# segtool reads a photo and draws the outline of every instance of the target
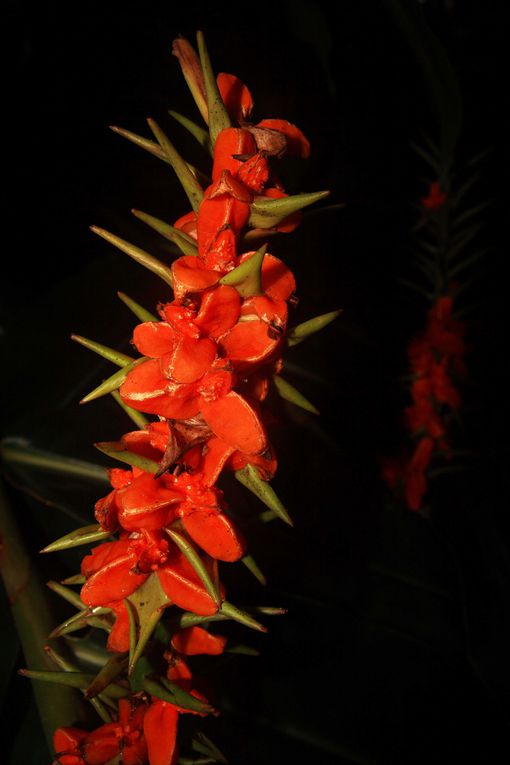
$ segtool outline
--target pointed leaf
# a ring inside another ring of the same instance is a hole
[[[212,67],[205,41],[203,33],[198,30],[197,38],[200,60],[204,77],[208,109],[208,121],[211,140],[213,147],[219,133],[224,129],[231,127],[231,121],[222,99]]]
[[[61,637],[81,629],[88,626],[95,627],[108,631],[111,629],[111,621],[102,617],[111,614],[111,610],[107,608],[97,607],[95,608],[86,608],[67,619],[59,625],[50,633],[49,638]]]
[[[76,608],[83,609],[84,605],[79,595],[73,590],[65,586],[60,583],[53,581],[48,581],[47,584],[48,588],[54,592],[59,595],[68,602],[72,604]]]
[[[85,697],[92,698],[105,690],[128,666],[128,657],[124,654],[115,654],[106,663],[85,690]]]
[[[172,50],[172,54],[178,59],[182,72],[195,102],[204,120],[207,125],[208,119],[208,110],[203,72],[199,58],[195,50],[189,42],[189,41],[182,37],[178,37],[173,41]]]
[[[66,585],[81,585],[86,582],[86,577],[81,574],[76,574],[61,580],[61,584]]]
[[[39,671],[24,669],[20,669],[19,674],[28,678],[45,682],[55,683],[70,687],[81,689],[85,689],[90,684],[94,678],[92,674],[80,672],[52,671]]]
[[[196,241],[186,233],[163,221],[157,218],[139,210],[133,209],[132,211],[133,215],[144,222],[163,236],[171,241],[179,247],[183,254],[187,255],[198,256],[198,250]],[[143,321],[150,321],[147,318]],[[152,321],[157,319],[150,319]]]
[[[187,559],[203,583],[207,592],[217,606],[221,607],[221,597],[206,568],[203,561],[193,545],[184,535],[171,528],[164,529],[168,535]]]
[[[173,110],[169,110],[169,114],[180,124],[193,135],[193,136],[208,153],[212,155],[212,150],[209,132],[188,118]]]
[[[263,244],[255,253],[241,264],[226,274],[219,280],[221,284],[235,287],[242,297],[246,297],[263,294],[262,279],[262,265],[267,248],[267,244]]]
[[[251,615],[241,610],[227,601],[224,601],[220,609],[220,613],[231,619],[236,621],[252,629],[262,632],[268,632],[267,628],[254,619]]]
[[[72,333],[71,339],[89,349],[120,367],[124,367],[130,364],[134,361],[134,358],[125,354],[89,339]]]
[[[133,661],[135,654],[137,642],[137,628],[136,615],[134,607],[128,599],[124,599],[124,603],[127,611],[129,622],[129,645],[128,666],[134,666],[134,661]]]
[[[236,479],[257,496],[260,500],[283,520],[292,527],[293,523],[287,511],[268,482],[262,480],[256,468],[249,464],[242,469],[235,471],[235,475]]]
[[[114,399],[117,403],[125,412],[128,416],[140,430],[143,430],[144,428],[150,421],[141,413],[124,403],[118,391],[112,391],[111,394]]]
[[[468,268],[473,265],[481,258],[487,254],[490,250],[487,248],[477,251],[462,261],[452,268],[447,270],[448,278],[449,280],[453,279],[462,271],[466,268]]]
[[[156,321],[158,320],[156,316],[135,301],[123,292],[119,291],[117,294],[119,298],[132,312],[141,322]]]
[[[246,555],[240,560],[246,567],[255,577],[261,584],[265,586],[268,583],[265,576],[254,559],[251,555]]]
[[[104,540],[110,537],[110,533],[103,530],[99,524],[92,524],[74,530],[58,539],[45,547],[39,552],[45,553],[58,551],[87,544],[92,544],[99,541]]]
[[[319,410],[293,386],[287,381],[279,375],[273,375],[273,381],[280,396],[284,399],[305,410],[315,414],[319,414]]]
[[[164,152],[173,168],[183,188],[194,211],[197,212],[203,197],[203,190],[185,161],[177,151],[166,135],[155,121],[149,118],[147,121],[150,128]]]
[[[159,469],[159,464],[154,461],[130,451],[126,449],[121,442],[100,442],[93,445],[101,452],[112,458],[128,464],[131,466],[137,467],[149,473],[157,473]]]
[[[138,146],[146,150],[153,155],[169,164],[170,164],[169,160],[165,153],[159,144],[151,140],[119,127],[115,126],[110,126],[111,130],[124,137]]]
[[[4,439],[0,445],[0,456],[5,463],[24,465],[39,469],[94,481],[101,483],[108,483],[108,475],[102,466],[80,460],[73,459],[62,455],[31,447],[21,439]]]
[[[129,668],[128,673],[131,675],[164,611],[172,603],[161,587],[158,576],[152,573],[140,587],[127,598],[133,609],[135,616],[138,635],[138,641],[134,650],[130,649]]]
[[[195,734],[190,747],[195,751],[201,754],[212,757],[217,762],[227,765],[227,761],[224,755],[208,737],[201,731]]]
[[[306,193],[280,198],[259,197],[251,205],[250,212],[249,225],[255,228],[271,228],[277,225],[286,217],[330,195],[329,191]]]
[[[311,335],[325,327],[335,319],[342,313],[342,309],[340,309],[317,316],[298,325],[290,330],[287,338],[287,342],[289,346],[297,345]]]
[[[80,404],[87,403],[100,397],[108,394],[117,389],[122,385],[130,371],[140,364],[148,360],[147,357],[142,357],[137,359],[129,365],[121,369],[105,380],[91,392],[81,399]]]
[[[169,681],[162,677],[158,680],[147,678],[143,679],[143,689],[148,693],[162,700],[191,711],[202,713],[211,713],[215,712],[215,708],[207,704],[183,690],[176,684]]]
[[[173,285],[173,278],[170,268],[142,249],[99,227],[95,226],[89,227],[93,232],[107,241],[128,255],[136,261],[154,273],[171,286]]]

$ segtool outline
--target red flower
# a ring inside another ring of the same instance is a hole
[[[435,181],[430,184],[428,195],[420,199],[422,205],[426,210],[433,211],[442,207],[447,199],[447,195],[441,188],[439,181]]]

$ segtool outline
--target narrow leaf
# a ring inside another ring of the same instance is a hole
[[[280,517],[283,521],[292,526],[293,523],[286,509],[268,482],[262,480],[256,468],[249,464],[242,469],[235,471],[235,478],[259,498],[266,506]]]
[[[65,586],[60,583],[53,581],[48,581],[47,584],[48,588],[54,592],[59,595],[68,602],[72,604],[76,608],[83,609],[84,605],[79,595],[73,590]]]
[[[159,144],[149,139],[145,138],[125,129],[115,126],[110,126],[111,130],[125,138],[136,145],[146,150],[153,155],[169,164],[170,164],[169,160],[165,153]]]
[[[209,132],[185,116],[172,110],[169,110],[169,114],[190,133],[209,154],[212,154],[212,150]]]
[[[56,638],[79,630],[87,626],[96,627],[108,632],[111,628],[111,621],[101,618],[112,613],[108,608],[97,607],[93,609],[86,608],[70,617],[59,625],[49,634],[49,638]]]
[[[235,287],[242,297],[246,297],[263,294],[261,268],[267,248],[267,244],[263,244],[254,254],[240,265],[226,274],[219,280],[221,284]]]
[[[114,654],[102,668],[85,690],[85,697],[92,698],[105,690],[128,666],[128,657],[124,654]]]
[[[328,325],[342,313],[342,309],[340,309],[317,316],[298,325],[290,330],[287,337],[287,342],[289,346],[297,345],[311,335],[317,332]]]
[[[105,380],[91,392],[81,399],[80,404],[87,403],[100,397],[108,394],[117,389],[122,385],[128,374],[133,368],[147,360],[147,357],[141,357],[127,366],[122,368]]]
[[[61,580],[61,584],[66,585],[80,585],[85,583],[86,579],[85,575],[80,574],[76,574]]]
[[[123,599],[127,610],[129,621],[129,646],[128,667],[134,667],[134,660],[137,642],[137,634],[138,630],[136,620],[136,615],[134,607],[128,599]]]
[[[94,444],[95,448],[110,457],[138,468],[150,473],[156,473],[159,468],[159,464],[154,461],[130,451],[126,449],[121,442],[100,442]]]
[[[159,680],[145,678],[143,681],[143,689],[151,695],[180,707],[202,713],[211,713],[215,711],[214,708],[184,691],[177,685],[168,681],[163,677]]]
[[[135,670],[137,664],[164,611],[170,603],[168,596],[164,592],[156,575],[152,574],[138,589],[127,598],[131,605],[136,619],[138,631],[138,642],[134,650],[130,650],[130,656],[128,672],[130,676]]]
[[[227,601],[224,601],[220,609],[220,613],[254,630],[262,632],[268,632],[267,628],[254,619],[251,615],[241,610]]]
[[[201,580],[206,590],[218,608],[221,606],[221,597],[206,568],[203,561],[195,548],[189,540],[182,534],[171,528],[164,529],[168,535],[187,559]]]
[[[199,57],[189,41],[182,37],[178,37],[173,41],[172,50],[173,55],[178,59],[182,72],[195,102],[204,120],[207,125],[208,119],[208,111],[203,73]]]
[[[231,121],[222,99],[212,67],[205,41],[203,33],[198,30],[197,37],[198,47],[201,65],[204,77],[208,109],[208,121],[211,140],[213,147],[219,133],[224,129],[231,127]]]
[[[265,586],[267,582],[266,578],[253,557],[250,555],[246,555],[240,560],[246,567],[261,584]]]
[[[46,553],[58,551],[87,544],[91,544],[106,539],[110,536],[109,532],[103,530],[99,524],[92,524],[74,530],[51,543],[41,550],[42,553]]]
[[[185,161],[177,151],[166,135],[155,121],[149,118],[147,121],[150,128],[164,152],[173,168],[183,188],[194,211],[197,212],[203,197],[203,190]]]
[[[171,225],[157,218],[139,210],[133,209],[132,211],[133,215],[144,222],[163,236],[171,241],[179,247],[183,254],[187,255],[198,256],[198,251],[196,241],[190,236]]]
[[[292,214],[299,211],[308,206],[329,196],[329,191],[306,193],[280,198],[259,197],[252,203],[250,212],[249,225],[256,228],[271,228],[279,224],[283,219]]]
[[[156,316],[135,301],[123,292],[119,291],[117,294],[119,298],[132,312],[141,322],[151,322],[159,320]]]
[[[273,375],[273,381],[280,396],[284,399],[305,410],[315,414],[319,414],[318,409],[292,385],[279,375]]]
[[[142,249],[99,227],[95,226],[91,226],[91,231],[104,239],[125,253],[159,277],[164,281],[171,286],[173,285],[173,278],[170,268]]]
[[[143,430],[146,425],[149,424],[149,420],[141,413],[124,403],[118,391],[112,391],[111,394],[116,402],[124,411],[128,416],[140,430]]]
[[[79,335],[72,334],[71,339],[120,367],[124,367],[130,364],[134,361],[133,357],[129,356],[109,347]]]
[[[210,756],[217,762],[223,763],[223,765],[227,765],[227,761],[224,755],[208,737],[201,731],[196,733],[192,740],[191,747],[194,751],[207,756]]]
[[[45,682],[55,683],[74,688],[84,689],[91,683],[94,678],[92,674],[77,672],[55,671],[40,671],[24,669],[20,669],[19,674],[28,678]]]
[[[100,483],[108,483],[108,478],[105,469],[101,466],[32,447],[17,439],[5,439],[0,445],[0,456],[5,463],[15,465],[21,465],[69,476],[91,480]]]

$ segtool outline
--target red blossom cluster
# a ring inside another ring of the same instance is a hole
[[[401,459],[386,459],[383,468],[384,481],[392,488],[403,487],[405,501],[410,510],[416,511],[420,509],[427,486],[426,472],[434,453],[439,452],[448,455],[449,447],[447,435],[449,414],[460,407],[461,400],[455,381],[465,375],[464,357],[465,353],[464,326],[453,317],[453,300],[451,296],[441,296],[429,310],[426,329],[411,341],[408,350],[412,380],[410,393],[413,403],[405,409],[405,426],[415,441],[415,445],[411,455]]]
[[[95,516],[101,530],[119,538],[99,544],[82,560],[81,573],[85,579],[79,597],[88,609],[105,608],[116,616],[106,645],[112,653],[132,651],[133,630],[137,628],[129,600],[150,578],[158,580],[167,607],[174,606],[201,617],[215,615],[226,595],[218,577],[218,561],[237,562],[246,552],[245,538],[232,519],[217,481],[222,471],[253,468],[262,482],[271,479],[278,464],[267,433],[263,406],[273,374],[279,371],[287,327],[288,305],[295,292],[295,278],[285,264],[262,248],[256,252],[242,244],[254,206],[259,199],[283,199],[287,196],[271,167],[270,160],[285,153],[308,157],[309,142],[298,128],[280,118],[249,124],[253,102],[247,87],[234,75],[220,74],[216,82],[232,126],[220,129],[213,142],[212,182],[204,191],[198,208],[179,218],[173,226],[196,246],[196,255],[185,254],[174,261],[171,268],[174,298],[158,306],[159,320],[142,322],[135,328],[132,342],[142,356],[129,370],[119,390],[123,405],[159,419],[123,436],[119,445],[136,458],[131,469],[109,470],[112,491],[95,504]],[[120,701],[118,719],[89,733],[73,728],[60,728],[55,735],[56,761],[62,765],[100,765],[119,755],[124,765],[171,765],[177,760],[176,733],[179,707],[143,691]],[[221,653],[225,640],[196,627],[173,634],[167,678],[194,695],[191,674],[182,656],[197,653]],[[199,564],[217,586],[219,598],[215,600],[200,573],[171,535],[174,529],[193,547]],[[300,212],[294,211],[273,223],[272,231],[291,231],[299,224]],[[178,53],[193,58],[195,86],[204,87],[199,65],[187,41],[178,41]],[[156,472],[143,468],[143,464],[156,464]]]

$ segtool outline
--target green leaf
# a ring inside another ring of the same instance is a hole
[[[268,632],[267,628],[256,620],[249,614],[247,612],[243,611],[227,601],[224,601],[221,606],[220,611],[221,614],[250,628],[260,632]]]
[[[45,682],[54,683],[83,690],[93,681],[94,677],[92,674],[80,672],[56,671],[39,671],[24,669],[20,669],[19,672],[20,675],[31,679]]]
[[[271,228],[277,225],[288,216],[303,209],[308,206],[329,196],[330,191],[322,191],[320,192],[304,193],[281,198],[258,197],[251,205],[249,221],[249,225],[255,228]]]
[[[227,765],[227,761],[224,755],[208,737],[201,731],[195,734],[192,740],[191,746],[192,750],[204,755],[212,757],[217,762]]]
[[[73,590],[55,581],[51,580],[47,582],[47,587],[75,607],[79,609],[83,609],[84,605],[79,595]]]
[[[280,518],[289,525],[293,526],[293,523],[286,509],[268,482],[262,480],[256,468],[249,464],[234,473],[237,480],[241,483],[253,493],[271,510]]]
[[[342,313],[342,309],[340,309],[317,316],[298,325],[290,330],[287,337],[287,342],[290,347],[298,344],[313,334],[319,331],[328,325]]]
[[[85,575],[80,574],[76,574],[61,580],[61,584],[66,585],[80,585],[85,583],[86,579]]]
[[[39,552],[44,553],[54,552],[79,546],[87,544],[92,544],[99,541],[104,540],[112,535],[108,532],[103,530],[99,524],[92,524],[74,530],[58,539],[45,547]]]
[[[184,255],[198,256],[198,250],[196,241],[190,236],[171,225],[157,218],[139,210],[133,209],[132,211],[133,215],[144,222],[163,236],[177,245]]]
[[[172,54],[177,57],[183,74],[194,100],[204,120],[207,125],[208,119],[208,109],[205,88],[204,77],[199,57],[189,41],[180,36],[173,41],[172,50]]]
[[[158,143],[144,137],[138,135],[132,132],[116,126],[110,126],[111,130],[125,138],[131,142],[147,151],[168,164],[170,164],[169,160],[165,153]]]
[[[49,635],[49,638],[56,638],[77,631],[86,627],[95,627],[107,631],[111,631],[111,620],[102,617],[111,614],[111,609],[100,607],[95,608],[86,608],[70,617],[52,630]]]
[[[110,457],[125,463],[131,466],[137,467],[149,473],[156,473],[159,468],[158,463],[128,450],[124,446],[121,442],[100,442],[94,444],[95,448]]]
[[[250,555],[246,555],[240,560],[246,567],[261,584],[265,586],[267,582],[266,578],[253,557]]]
[[[108,477],[105,469],[101,466],[84,461],[71,458],[29,446],[14,440],[5,439],[0,445],[0,455],[3,461],[10,465],[22,465],[46,471],[94,481],[103,484],[108,482]]]
[[[85,690],[85,697],[92,698],[103,692],[128,666],[128,657],[124,654],[115,654],[109,659]]]
[[[273,381],[280,396],[284,399],[305,410],[318,415],[320,411],[293,386],[287,381],[279,375],[273,375]]]
[[[212,155],[212,149],[209,132],[185,116],[172,110],[169,110],[169,114],[191,134],[208,153]]]
[[[198,212],[203,196],[203,190],[185,161],[177,151],[169,139],[159,126],[153,119],[149,118],[147,121],[150,128],[168,159],[176,174],[183,188],[194,211]]]
[[[158,321],[158,318],[123,292],[119,291],[117,294],[119,298],[132,312],[141,322],[153,322]]]
[[[211,706],[181,689],[178,685],[174,684],[162,677],[158,680],[152,679],[146,677],[143,681],[143,689],[151,695],[185,709],[201,713],[214,713],[216,710]]]
[[[169,285],[173,287],[173,276],[170,268],[142,249],[99,227],[95,226],[90,226],[91,231],[104,239],[116,247],[155,274]]]
[[[240,265],[226,274],[219,280],[220,284],[234,286],[242,297],[246,297],[263,294],[262,279],[262,265],[267,248],[267,244],[263,244],[254,254]]]
[[[182,534],[171,528],[166,528],[165,531],[190,563],[194,570],[201,580],[207,592],[218,608],[221,606],[221,597],[216,586],[210,576],[204,563],[193,544]]]
[[[138,589],[127,598],[133,609],[138,635],[138,640],[134,650],[130,650],[129,673],[131,675],[164,611],[171,603],[161,586],[158,576],[153,572]]]
[[[203,33],[200,31],[197,32],[197,40],[200,60],[204,78],[208,109],[208,120],[211,142],[213,146],[219,133],[224,129],[231,127],[231,121],[222,99],[212,67],[205,41]]]
[[[119,393],[115,390],[110,393],[116,402],[124,411],[128,416],[140,430],[143,430],[150,421],[141,413],[124,403]]]
[[[146,361],[147,357],[143,356],[133,362],[129,365],[119,370],[110,377],[105,380],[91,392],[81,399],[80,404],[87,403],[120,388],[130,371],[140,364]]]
[[[130,364],[134,361],[134,358],[125,354],[89,339],[72,333],[71,339],[120,367],[124,367]]]

